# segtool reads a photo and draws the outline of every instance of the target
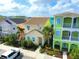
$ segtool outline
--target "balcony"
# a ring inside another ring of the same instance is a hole
[[[79,32],[72,32],[71,39],[71,41],[78,41],[79,39],[78,40]]]
[[[73,28],[79,28],[79,24],[73,24]]]
[[[70,28],[71,27],[71,23],[65,23],[64,22],[63,27]]]
[[[63,27],[70,28],[72,23],[72,18],[70,17],[66,17],[65,19],[64,17]]]
[[[62,36],[62,39],[65,40],[69,40],[69,36]]]
[[[79,28],[79,17],[75,17],[73,20],[73,28]]]
[[[68,31],[63,31],[62,34],[62,39],[65,40],[69,40],[70,34],[70,32]]]
[[[71,41],[78,41],[79,40],[78,37],[71,37]]]

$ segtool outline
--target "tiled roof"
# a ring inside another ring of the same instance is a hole
[[[25,19],[17,18],[10,18],[10,20],[11,20],[17,24],[24,23],[25,21]]]
[[[27,24],[34,25],[40,25],[38,24],[44,25],[49,18],[50,17],[32,17],[25,19],[29,21],[24,22]]]

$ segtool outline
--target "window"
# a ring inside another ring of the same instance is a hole
[[[35,37],[32,37],[32,40],[35,41]]]
[[[63,31],[62,34],[62,39],[69,40],[70,35],[70,31]]]
[[[57,18],[57,22],[55,23],[60,24],[61,22],[60,18]]]
[[[57,30],[56,33],[57,36],[60,36],[61,33],[60,30]]]
[[[72,40],[76,40],[74,41],[78,40],[78,38],[79,32],[72,32],[71,39]]]
[[[28,31],[30,28],[30,26],[28,24],[27,27]]]
[[[15,28],[12,29],[15,30]]]
[[[2,54],[0,59],[7,59],[7,57],[3,55]]]
[[[17,52],[12,52],[12,53],[7,56],[9,57],[15,54]]]
[[[73,24],[76,24],[77,18],[74,18]]]

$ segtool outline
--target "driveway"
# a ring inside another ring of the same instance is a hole
[[[5,50],[0,49],[0,57],[1,55],[1,54],[5,52]]]
[[[18,59],[34,59],[34,58],[26,56],[23,56],[21,55],[16,58]],[[0,57],[2,53],[7,52],[5,50],[1,49],[0,50]]]
[[[16,59],[34,59],[34,58],[26,56],[20,56]]]
[[[40,50],[38,48],[37,51],[33,52],[35,51],[24,50],[26,49],[19,48],[21,52],[21,53],[24,55],[17,58],[20,59],[60,59],[62,58],[53,57],[52,55],[52,57],[48,55],[39,53],[38,51]],[[0,45],[1,49],[5,50],[4,49],[9,50],[15,48],[15,47],[8,46],[3,44]],[[7,48],[8,49],[6,49],[6,48]]]

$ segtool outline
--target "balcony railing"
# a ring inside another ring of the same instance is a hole
[[[63,27],[71,28],[69,27],[71,27],[71,23],[63,23]]]
[[[73,24],[73,28],[79,28],[79,24]]]
[[[79,40],[78,37],[71,37],[71,40],[74,41],[78,41]]]
[[[69,40],[69,36],[62,36],[62,39],[65,40]]]

